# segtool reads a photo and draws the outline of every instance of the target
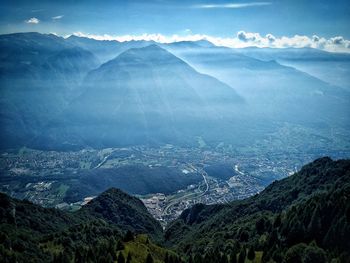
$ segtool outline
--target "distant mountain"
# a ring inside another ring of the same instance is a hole
[[[148,46],[155,43],[154,41],[146,41],[142,40],[138,41],[133,41],[135,40],[129,41],[121,42],[114,40],[97,40],[90,38],[83,37],[79,37],[74,35],[72,35],[66,39],[66,42],[76,46],[80,47],[89,51],[96,55],[102,63],[104,63],[115,58],[117,56],[123,52],[131,48],[139,48],[143,47]]]
[[[165,48],[176,48],[174,49],[183,48],[200,48],[215,47],[215,45],[210,42],[206,40],[200,40],[196,41],[181,41],[164,44],[157,44]]]
[[[344,53],[340,53],[328,52],[323,50],[311,48],[267,48],[249,47],[247,48],[243,48],[233,49],[238,53],[261,60],[265,61],[278,60],[290,60],[321,61],[326,61],[324,60],[333,61],[350,61],[350,54]]]
[[[209,260],[213,254],[224,253],[231,250],[235,256],[247,249],[252,249],[262,258],[262,262],[301,262],[309,262],[304,260],[312,252],[319,261],[309,261],[313,262],[330,262],[332,258],[341,260],[337,262],[348,262],[350,247],[349,237],[350,231],[349,202],[345,201],[350,197],[350,160],[333,161],[329,158],[321,158],[303,167],[300,172],[282,180],[274,182],[258,195],[241,201],[234,201],[225,205],[214,205],[208,206],[200,204],[184,211],[179,218],[170,224],[165,233],[166,242],[189,255],[201,255],[203,262],[215,262]]]
[[[79,144],[83,141],[89,145],[99,147],[136,144],[140,143],[193,142],[195,137],[216,130],[220,133],[223,126],[219,128],[220,124],[226,125],[223,119],[228,118],[232,119],[244,101],[232,88],[212,77],[197,72],[186,63],[167,51],[155,45],[151,45],[146,47],[137,49],[130,49],[124,52],[114,59],[102,65],[97,69],[90,72],[83,83],[84,92],[73,102],[62,117],[63,123],[54,123],[55,126],[48,127],[46,135],[53,140],[73,142],[74,138],[81,138],[75,143]],[[62,139],[62,135],[69,137]]]
[[[349,114],[350,93],[343,89],[329,84],[304,72],[282,65],[275,60],[262,60],[258,59],[253,55],[261,49],[233,49],[222,47],[183,48],[169,45],[169,49],[176,55],[184,60],[199,71],[215,77],[235,88],[239,94],[246,98],[251,116],[246,118],[258,117],[266,119],[266,123],[279,121],[297,123],[304,125],[314,125],[335,126],[339,127],[350,123]],[[319,54],[321,61],[328,52],[316,51],[312,50],[314,54],[311,56],[316,59]],[[306,57],[302,54],[296,54],[295,59]],[[283,49],[274,52],[284,53]],[[342,55],[333,55],[340,59]],[[290,53],[289,57],[293,57],[293,53]],[[265,52],[263,48],[261,52]]]
[[[236,52],[255,58],[266,61],[274,60],[284,65],[293,67],[301,71],[305,72],[330,84],[345,88],[350,91],[350,54],[346,53],[334,53],[311,48],[245,48],[243,49],[235,49]]]
[[[42,149],[76,149],[89,146],[98,147],[145,144],[156,145],[168,142],[184,145],[198,145],[199,136],[211,147],[223,143],[241,147],[268,140],[274,140],[268,145],[283,145],[287,148],[305,148],[306,138],[309,145],[319,145],[310,151],[319,153],[320,147],[328,153],[348,145],[350,91],[331,85],[309,74],[283,64],[278,60],[266,61],[254,58],[255,49],[239,50],[216,46],[207,41],[184,41],[150,46],[151,41],[103,41],[73,36],[66,39],[53,35],[34,33],[19,33],[0,36],[0,81],[1,85],[0,112],[0,148],[5,149],[25,146]],[[299,64],[303,57],[315,58],[310,67],[315,69],[323,63],[347,63],[346,56],[329,54],[321,51],[305,49],[303,53],[294,55]],[[331,72],[346,72],[334,64],[327,64],[325,76]],[[296,50],[272,50],[270,54],[286,51],[291,58]],[[299,135],[284,131],[286,126],[295,128]],[[332,79],[340,79],[334,73]],[[326,60],[327,56],[334,60]]]
[[[20,34],[0,35],[0,80],[1,86],[0,113],[1,139],[0,148],[8,148],[26,145],[38,135],[46,124],[50,121],[66,107],[71,99],[79,94],[79,89],[80,83],[85,76],[87,72],[97,67],[98,63],[96,58],[92,53],[66,43],[64,39],[53,35],[46,35],[35,33],[18,33]]]

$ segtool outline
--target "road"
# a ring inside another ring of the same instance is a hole
[[[92,169],[96,169],[100,167],[107,161],[111,154],[110,154],[106,156],[105,156],[101,162],[96,166]]]
[[[201,197],[206,194],[209,190],[209,185],[206,177],[206,173],[204,170],[197,168],[192,164],[188,164],[189,167],[195,171],[199,173],[200,173],[203,178],[204,184],[205,182],[206,187],[205,191],[204,191],[200,193],[191,193],[177,198],[171,201],[171,203],[166,206],[163,212],[163,214],[168,214],[168,209],[177,203],[181,203],[179,202],[189,199],[189,197],[195,196],[198,195],[197,197]],[[197,188],[200,189],[200,186]]]

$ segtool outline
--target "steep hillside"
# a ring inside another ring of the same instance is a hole
[[[54,209],[43,208],[30,202],[13,199],[0,193],[0,257],[3,262],[47,262],[88,262],[111,262],[110,258],[116,259],[120,251],[127,247],[124,243],[134,240],[133,233],[139,233],[148,234],[152,239],[160,237],[162,230],[158,222],[149,214],[141,201],[116,189],[110,189],[77,212],[69,213]],[[153,253],[159,257],[159,253],[165,254],[166,250],[149,245],[141,246],[141,250],[133,251],[133,247],[142,242],[136,241],[134,246],[129,245],[128,251],[132,254],[143,255],[149,253]]]
[[[151,257],[156,262],[186,262],[207,263],[248,262],[319,263],[334,262],[349,263],[350,209],[350,160],[333,161],[329,158],[321,158],[303,167],[301,171],[287,178],[272,184],[259,194],[248,199],[223,205],[213,205],[209,206],[198,204],[187,210],[165,230],[163,243],[161,226],[151,216],[140,200],[115,189],[108,190],[76,212],[70,213],[44,208],[25,201],[19,201],[0,193],[0,256],[3,262],[113,262],[128,258],[131,263],[149,262]],[[160,247],[161,244],[177,251],[176,252]]]
[[[179,219],[173,222],[165,232],[165,238],[168,245],[175,246],[180,251],[193,256],[200,254],[209,257],[216,251],[227,255],[233,252],[237,254],[249,248],[254,250],[263,252],[263,262],[268,262],[271,258],[275,262],[326,262],[326,259],[338,258],[342,262],[347,262],[349,247],[350,220],[348,214],[350,210],[349,204],[346,200],[350,197],[350,160],[333,161],[328,158],[321,158],[306,166],[299,172],[287,178],[272,184],[259,194],[246,200],[233,202],[227,205],[215,205],[209,206],[197,205],[190,209],[183,212]],[[323,259],[319,261],[301,261],[307,250],[317,250]],[[288,260],[292,253],[297,254],[299,261]]]
[[[116,225],[118,228],[131,231],[135,233],[147,233],[156,238],[160,238],[162,233],[161,225],[149,214],[146,208],[140,199],[131,196],[115,188],[111,188],[94,199],[77,212],[80,215],[85,216],[87,215],[96,218],[100,218],[109,223]]]
[[[333,85],[345,88],[350,91],[350,55],[346,53],[333,53],[311,48],[285,48],[281,49],[271,48],[245,48],[241,49],[234,49],[238,52],[257,59],[267,61],[275,60],[284,65],[291,66],[299,70],[307,73]]]
[[[78,144],[86,143],[95,147],[107,147],[111,146],[154,143],[193,143],[195,136],[206,135],[212,139],[214,134],[218,137],[226,137],[234,132],[237,125],[232,125],[235,116],[239,115],[237,110],[244,106],[244,101],[232,88],[212,77],[198,73],[186,63],[167,51],[155,45],[151,45],[143,48],[127,50],[116,58],[102,65],[97,69],[90,72],[83,84],[85,91],[74,101],[60,119],[45,131],[45,136],[51,139],[54,145],[63,141]],[[226,136],[220,136],[226,132]]]
[[[318,127],[332,125],[338,127],[347,127],[349,120],[349,109],[350,93],[341,88],[333,86],[315,77],[291,67],[282,65],[277,61],[277,57],[270,60],[262,60],[255,58],[254,54],[259,51],[263,54],[264,50],[249,49],[244,50],[219,47],[183,47],[170,44],[167,48],[179,57],[201,72],[215,77],[235,88],[239,94],[245,98],[249,106],[247,118],[264,118],[267,123],[280,121],[285,122],[298,123],[309,127],[317,123]],[[325,54],[331,57],[327,52],[317,51],[307,53],[315,59],[324,60]],[[297,59],[308,58],[301,50],[296,49],[288,55]],[[348,56],[333,55],[340,59],[348,60]],[[279,48],[276,53],[288,52]],[[338,68],[338,72],[343,71]]]
[[[79,92],[79,87],[80,83],[85,76],[87,72],[97,67],[98,62],[95,56],[91,53],[80,48],[75,47],[68,43],[62,38],[54,35],[47,35],[36,33],[18,33],[20,34],[0,35],[0,81],[1,85],[0,92],[1,96],[0,101],[0,139],[0,148],[12,148],[32,144],[36,136],[40,134],[45,125],[53,119],[65,109],[68,104]],[[39,147],[45,144],[45,142],[40,142],[35,145]]]

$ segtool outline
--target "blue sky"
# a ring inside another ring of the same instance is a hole
[[[99,35],[107,34],[112,35],[135,35],[156,33],[166,35],[175,34],[179,35],[200,34],[225,38],[235,36],[239,31],[256,32],[262,35],[271,34],[277,37],[300,35],[310,36],[315,35],[328,39],[339,35],[350,40],[350,6],[347,0],[254,0],[250,1],[246,0],[215,0],[209,1],[190,0],[186,1],[174,0],[136,0],[132,1],[110,0],[62,0],[58,1],[38,0],[25,1],[17,0],[0,0],[0,33],[35,31],[46,33],[52,32],[62,35],[68,35],[77,32]]]

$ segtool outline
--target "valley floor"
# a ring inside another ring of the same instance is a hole
[[[135,195],[142,200],[152,215],[164,226],[169,222],[177,218],[183,210],[197,203],[211,204],[224,203],[248,197],[260,192],[267,185],[273,181],[291,175],[304,164],[318,157],[321,152],[301,152],[297,154],[291,154],[286,151],[273,154],[264,151],[264,147],[252,147],[244,149],[222,144],[214,148],[208,147],[202,139],[198,138],[199,147],[180,147],[172,145],[166,145],[159,147],[138,146],[123,148],[109,148],[100,150],[86,149],[79,151],[56,152],[52,151],[42,151],[23,148],[18,151],[12,151],[2,152],[0,159],[0,191],[21,199],[27,199],[35,203],[48,207],[56,207],[61,209],[73,211],[78,209],[109,187],[116,187]],[[323,155],[329,155],[335,158],[343,158],[350,156],[350,152],[345,151],[331,152],[324,151]],[[124,176],[126,174],[133,176]]]

